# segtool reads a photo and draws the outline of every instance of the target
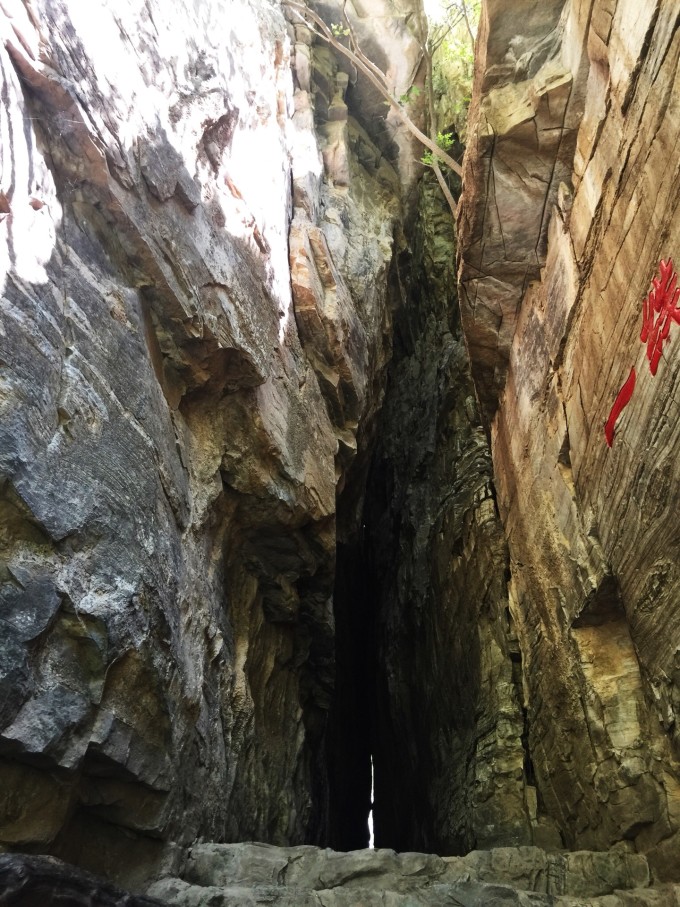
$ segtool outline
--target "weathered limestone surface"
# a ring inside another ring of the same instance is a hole
[[[640,340],[642,302],[661,259],[680,255],[678,73],[680,4],[674,1],[640,4],[618,0],[524,5],[524,15],[506,21],[499,3],[487,3],[471,143],[466,164],[466,194],[461,215],[461,279],[465,294],[464,322],[477,388],[491,427],[495,484],[510,551],[510,608],[520,645],[530,750],[541,806],[557,823],[567,846],[605,849],[617,842],[647,854],[656,877],[676,880],[680,873],[680,578],[678,571],[678,397],[677,326],[673,326],[656,378],[651,375]],[[634,364],[638,377],[633,399],[620,419],[612,450],[606,446],[603,426],[619,389]],[[517,51],[543,34],[545,55],[537,72]],[[544,129],[552,138],[546,147],[540,141]],[[502,180],[511,160],[513,179]]]
[[[346,74],[312,48],[309,30],[286,22],[280,3],[232,2],[163,3],[7,0],[2,11],[0,384],[0,847],[49,851],[134,885],[154,871],[168,841],[263,839],[282,844],[326,840],[327,788],[324,734],[335,674],[333,597],[337,500],[380,403],[390,344],[387,278],[400,205],[397,173],[345,106]],[[420,61],[411,35],[399,53],[399,15],[383,24],[392,41],[382,52],[401,59],[394,90],[403,91]],[[326,79],[332,82],[333,116],[319,100]]]
[[[412,907],[456,904],[465,907],[505,905],[572,907],[602,904],[614,907],[626,904],[675,906],[680,888],[649,889],[649,871],[644,856],[622,853],[596,853],[548,854],[535,847],[502,848],[470,853],[466,858],[442,857],[410,852],[398,854],[391,850],[366,850],[342,853],[310,847],[280,848],[255,844],[235,845],[196,845],[190,852],[179,878],[166,878],[150,886],[149,893],[174,907],[227,907],[265,903],[303,907],[350,907],[358,904]]]

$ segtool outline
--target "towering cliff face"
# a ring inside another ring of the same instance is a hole
[[[660,260],[680,254],[677,88],[680,6],[677,2],[638,4],[617,0],[515,4],[511,15],[507,4],[489,0],[485,8],[460,222],[463,319],[478,393],[491,434],[495,481],[510,554],[510,609],[519,637],[530,749],[542,808],[556,821],[568,846],[606,848],[615,844],[646,851],[659,877],[677,877],[680,848],[680,751],[678,747],[680,587],[676,556],[678,541],[677,391],[679,376],[673,326],[656,377],[652,376],[640,337],[643,301]],[[620,420],[612,449],[607,447],[603,427],[618,391],[634,364],[638,376],[633,398]]]
[[[503,843],[645,851],[658,878],[677,875],[680,823],[678,609],[673,334],[654,378],[638,341],[641,303],[660,258],[676,253],[678,169],[675,163],[679,2],[657,2],[641,12],[632,0],[489,1],[484,11],[459,228],[461,315],[457,314],[452,227],[430,180],[419,182],[418,152],[377,93],[278,2],[237,1],[199,3],[12,1],[2,5],[0,417],[0,848],[54,853],[136,886],[196,839],[365,846],[373,758],[377,843],[451,853]],[[415,1],[373,0],[353,7],[356,34],[399,94],[422,76]],[[639,379],[610,451],[601,430],[610,407],[633,362]],[[436,860],[405,858],[404,867],[429,865],[436,880],[446,870]],[[338,4],[317,5],[330,23],[342,18]],[[290,857],[274,853],[277,885]]]
[[[506,584],[507,550],[494,500],[489,453],[476,404],[460,324],[455,286],[455,247],[450,213],[433,178],[423,179],[411,266],[403,274],[403,303],[395,314],[395,346],[365,509],[366,559],[373,585],[369,592],[376,610],[376,693],[373,750],[375,769],[375,832],[377,845],[442,853],[464,853],[475,847],[530,843],[532,836],[531,780],[524,754],[520,678],[515,669],[516,645],[509,626]]]
[[[2,7],[2,303],[0,327],[0,530],[3,539],[0,680],[0,841],[5,848],[49,850],[126,880],[150,871],[168,840],[186,844],[196,838],[324,843],[328,834],[326,720],[335,680],[333,595],[337,504],[356,459],[359,485],[390,350],[387,279],[400,212],[399,182],[409,186],[411,163],[399,174],[344,104],[349,77],[302,25],[287,22],[279,5],[250,2],[198,4],[71,3],[64,1]],[[397,93],[406,89],[419,65],[419,51],[398,10],[382,17],[381,53],[399,60],[393,79]]]
[[[175,16],[149,5],[112,6],[103,1],[95,10],[49,2],[29,16],[18,2],[3,18],[5,98],[3,350],[2,445],[3,613],[0,841],[6,848],[50,851],[129,882],[152,872],[172,841],[182,846],[198,838],[366,846],[372,757],[376,772],[375,823],[379,843],[452,852],[498,843],[529,843],[537,825],[517,670],[517,645],[508,625],[507,553],[493,496],[488,449],[475,403],[457,311],[452,224],[432,182],[416,187],[418,151],[374,90],[291,13],[243,0],[227,28],[219,4],[201,5],[178,35]],[[410,2],[356,7],[355,32],[399,93],[422,78],[420,46],[406,20],[421,13]],[[321,6],[329,22],[341,19],[337,7]]]

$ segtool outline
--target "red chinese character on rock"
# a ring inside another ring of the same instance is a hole
[[[643,302],[643,323],[640,340],[647,343],[647,358],[650,363],[651,374],[655,376],[662,353],[663,343],[668,339],[672,321],[680,325],[680,309],[676,307],[680,296],[680,289],[677,285],[678,277],[674,270],[673,262],[671,258],[667,261],[661,261],[659,267],[660,276],[653,279],[652,288]]]
[[[659,262],[659,276],[652,279],[652,287],[643,301],[643,323],[640,338],[642,342],[647,344],[646,355],[650,365],[651,375],[656,375],[663,350],[663,345],[669,338],[670,329],[673,322],[680,324],[680,288],[672,259]],[[615,424],[621,413],[630,400],[635,386],[636,375],[633,367],[628,377],[618,394],[605,425],[605,435],[608,446],[613,447]]]
[[[635,369],[633,366],[628,378],[620,390],[605,425],[605,433],[607,444],[611,448],[613,444],[615,424],[622,411],[631,399],[635,385],[636,377]]]

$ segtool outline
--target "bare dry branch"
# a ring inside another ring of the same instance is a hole
[[[311,30],[353,63],[379,91],[406,127],[433,155],[456,173],[462,177],[462,168],[457,162],[416,126],[389,89],[386,75],[361,52],[347,47],[337,38],[319,15],[304,4],[293,0],[283,0],[284,4],[296,13],[309,28],[312,22],[316,27]]]
[[[426,80],[428,105],[430,125],[435,138],[436,136],[436,118],[433,85],[433,73],[432,56],[425,47],[423,50],[427,67]],[[437,160],[433,156],[431,165],[441,189],[445,197],[455,224],[457,212],[457,205],[442,173]],[[461,168],[459,167],[457,173],[462,174]]]

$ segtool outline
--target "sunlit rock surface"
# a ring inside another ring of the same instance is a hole
[[[282,844],[324,840],[327,834],[326,717],[335,682],[333,592],[337,500],[379,404],[390,346],[387,276],[400,214],[399,175],[344,103],[349,78],[327,54],[316,57],[306,27],[286,21],[279,3],[202,3],[10,2],[2,6],[2,109],[0,375],[0,530],[2,541],[0,665],[0,843],[7,848],[47,850],[127,881],[152,873],[168,841],[263,839]],[[419,64],[418,46],[407,33],[393,87],[405,90]],[[401,28],[384,21],[394,54]],[[334,115],[324,108],[323,90],[330,91]]]
[[[488,2],[484,16],[460,225],[463,319],[479,396],[491,430],[495,482],[510,553],[510,608],[520,644],[530,754],[536,775],[540,809],[556,821],[568,847],[604,848],[618,842],[648,854],[652,870],[659,878],[677,878],[680,871],[680,750],[678,745],[680,606],[678,511],[677,326],[673,325],[656,378],[651,375],[640,336],[643,300],[661,258],[680,258],[678,200],[678,3],[584,2],[518,5],[511,17],[508,4]],[[634,364],[638,378],[633,398],[618,423],[613,449],[607,447],[603,427],[618,391]]]

